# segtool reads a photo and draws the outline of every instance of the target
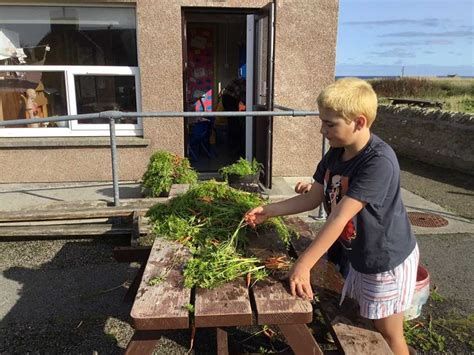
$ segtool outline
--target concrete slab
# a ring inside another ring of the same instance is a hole
[[[113,191],[111,182],[82,182],[80,183],[47,183],[25,184],[0,184],[0,211],[11,211],[61,201],[76,201],[99,200],[113,202]],[[415,234],[439,234],[474,233],[474,223],[451,212],[402,188],[402,197],[408,211],[434,213],[448,220],[448,226],[435,228],[421,227],[413,227]],[[265,189],[264,193],[272,200],[280,200],[295,196],[294,187],[298,181],[311,182],[313,178],[306,176],[301,177],[274,177],[272,189]],[[122,199],[142,197],[141,190],[139,182],[120,182],[120,198]],[[319,213],[319,209],[297,215],[306,221],[314,223],[318,220]]]
[[[113,188],[111,182],[80,182],[76,183],[47,183],[25,184],[0,184],[0,211],[10,211],[48,204],[54,202],[67,201],[76,201],[97,200],[113,202]],[[120,182],[120,196],[122,199],[142,197],[139,183],[133,182]]]
[[[467,219],[460,217],[453,213],[448,211],[442,207],[406,190],[402,188],[402,198],[408,211],[428,213],[432,213],[440,216],[448,220],[448,225],[436,228],[412,226],[413,231],[416,235],[429,234],[445,234],[468,233],[474,233],[474,223]],[[278,200],[288,198],[295,196],[294,187],[298,181],[307,182],[311,182],[313,177],[273,177],[273,189],[265,191],[272,200]],[[307,222],[314,222],[319,220],[319,209],[298,215]]]

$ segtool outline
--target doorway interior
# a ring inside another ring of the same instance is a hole
[[[183,29],[183,105],[185,111],[246,111],[273,111],[274,79],[275,3],[271,2],[261,8],[253,9],[190,8],[183,9],[182,17]],[[273,120],[272,116],[253,116],[239,117],[233,116],[204,119],[200,118],[185,119],[185,138],[186,156],[190,158],[191,164],[197,171],[215,173],[219,168],[234,162],[241,156],[249,160],[255,158],[264,166],[260,179],[264,186],[271,188],[272,164],[272,142]],[[241,95],[232,95],[239,100],[229,100],[229,92],[235,92],[237,87]]]
[[[222,93],[225,88],[231,85],[232,81],[239,78],[244,82],[247,76],[246,67],[247,37],[247,19],[245,13],[228,13],[184,12],[183,24],[184,39],[183,43],[184,61],[184,111],[234,111],[235,107],[230,110],[228,102],[222,99]],[[223,166],[233,163],[240,157],[245,157],[245,118],[230,117],[206,118],[187,118],[185,122],[185,136],[187,144],[186,154],[194,168],[200,172],[215,172]],[[245,99],[236,109],[244,110]]]

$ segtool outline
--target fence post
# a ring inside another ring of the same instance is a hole
[[[111,148],[112,168],[113,186],[114,198],[114,206],[119,206],[120,204],[119,190],[118,171],[118,155],[116,143],[115,120],[115,116],[113,113],[109,113],[108,115],[110,131],[110,142]]]

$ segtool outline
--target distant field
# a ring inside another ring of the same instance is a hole
[[[373,79],[367,80],[371,83],[379,98],[381,103],[390,103],[385,97],[410,98],[425,99],[439,101],[443,102],[443,110],[474,113],[474,78],[456,78],[416,77],[407,77],[403,78],[389,78]]]

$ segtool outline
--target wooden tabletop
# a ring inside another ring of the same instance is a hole
[[[239,279],[214,289],[206,289],[196,288],[193,300],[191,290],[183,286],[182,269],[191,255],[185,247],[178,243],[166,241],[161,238],[156,238],[151,251],[131,312],[131,317],[136,330],[146,330],[183,329],[190,326],[190,315],[187,307],[194,304],[194,323],[196,327],[218,327],[260,324],[275,324],[279,325],[292,324],[304,324],[312,321],[312,306],[309,301],[293,296],[289,292],[286,280],[281,280],[276,277],[270,277],[266,280],[257,282],[253,287],[247,288],[244,279]],[[259,257],[269,256],[285,252],[284,246],[275,239],[275,235],[263,235],[251,239],[250,251]],[[160,282],[153,286],[149,282],[154,278],[159,278]]]

